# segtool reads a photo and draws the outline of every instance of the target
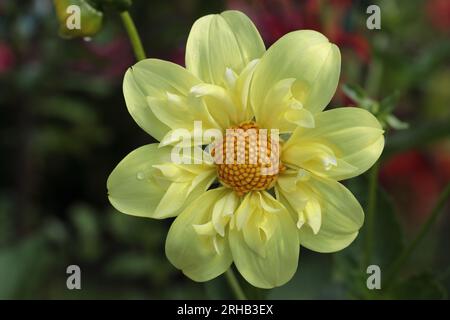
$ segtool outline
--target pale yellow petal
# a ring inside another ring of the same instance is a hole
[[[218,276],[224,272],[230,267],[232,260],[228,242],[226,238],[216,233],[212,221],[212,214],[215,204],[228,195],[231,191],[224,188],[209,190],[192,203],[176,218],[171,227],[167,236],[165,249],[167,257],[172,264],[183,272],[187,276],[195,281],[208,281]]]
[[[366,110],[358,108],[338,108],[317,114],[315,118],[315,127],[310,129],[298,127],[289,139],[283,146],[282,153],[282,161],[298,168],[303,168],[311,171],[318,175],[339,180],[347,179],[361,174],[370,168],[379,158],[384,146],[384,133],[378,120]]]
[[[321,252],[333,252],[338,251],[348,246],[356,237],[364,221],[364,214],[362,208],[352,193],[341,184],[333,180],[319,177],[313,175],[306,181],[297,181],[295,191],[291,188],[287,190],[277,185],[277,197],[290,212],[292,216],[298,215],[299,219],[298,224],[300,244],[311,250]],[[307,191],[308,203],[312,203],[313,208],[306,209],[308,205],[297,207],[295,201],[292,200],[298,197],[305,197],[305,191]],[[308,223],[309,227],[304,226]]]
[[[127,214],[160,219],[175,216],[191,201],[195,199],[207,190],[215,178],[215,170],[213,166],[205,164],[201,165],[185,164],[178,165],[171,162],[171,147],[158,148],[157,143],[138,148],[125,157],[116,167],[110,175],[107,182],[108,196],[111,203],[117,210]]]
[[[265,51],[263,42],[257,30],[249,18],[239,11],[226,11],[220,14],[209,15],[199,18],[193,25],[188,38],[186,49],[186,65],[188,70],[205,82],[218,85],[225,85],[225,79],[226,69],[230,68],[239,75],[249,62],[262,56]]]
[[[237,214],[244,215],[250,211],[249,216],[241,222],[240,228],[235,225],[230,229],[229,240],[234,262],[238,270],[247,281],[256,287],[265,288],[271,288],[282,285],[291,279],[297,268],[299,252],[298,232],[294,222],[285,208],[267,192],[252,192],[246,196],[236,214],[236,219],[240,218]]]
[[[132,67],[128,69],[125,75],[123,85],[123,91],[127,107],[129,112],[138,125],[148,133],[159,140],[169,131],[169,127],[157,118],[148,104],[147,97],[151,97],[155,99],[166,97],[167,93],[171,93],[181,95],[186,95],[192,86],[201,82],[186,70],[180,66],[166,61],[155,59],[146,59],[137,63]]]
[[[293,90],[293,86],[296,81],[296,78],[286,78],[288,79],[283,79],[274,84],[267,94],[262,104],[253,107],[256,120],[261,127],[279,130],[280,133],[288,133],[294,131],[297,126],[312,128],[315,126],[314,117],[310,111],[303,107],[303,104],[294,95]]]
[[[214,120],[203,100],[194,94],[191,90],[187,96],[169,93],[162,97],[156,98],[151,96],[147,97],[147,101],[154,115],[162,122],[168,126],[171,130],[185,129],[192,133],[196,123],[200,124],[203,129],[209,129],[211,128],[222,129],[220,125]]]
[[[314,115],[325,108],[335,93],[338,83],[340,71],[340,53],[338,48],[329,42],[327,38],[318,32],[309,30],[302,30],[286,34],[270,47],[259,63],[253,77],[251,88],[251,102],[254,109],[265,108],[259,112],[255,110],[256,114],[266,114],[268,107],[264,105],[274,87],[282,81],[292,79],[290,90],[294,98],[301,103],[303,107]],[[272,102],[273,107],[269,115],[278,113],[279,105],[284,106],[279,102]],[[276,123],[270,124],[269,118],[266,124],[272,128],[281,125]]]

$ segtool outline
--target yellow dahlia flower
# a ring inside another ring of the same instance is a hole
[[[340,71],[340,50],[320,33],[308,30],[296,31],[285,35],[267,50],[257,30],[247,16],[237,11],[227,11],[217,15],[204,16],[194,23],[187,42],[186,55],[186,68],[166,61],[151,59],[141,61],[128,70],[124,78],[123,89],[128,110],[140,127],[161,142],[135,149],[122,160],[112,172],[107,183],[110,203],[118,210],[127,214],[158,219],[176,217],[166,238],[166,255],[173,265],[194,281],[207,281],[224,273],[233,263],[245,279],[255,287],[270,288],[285,284],[297,270],[300,246],[319,252],[335,252],[348,246],[356,237],[364,219],[364,213],[358,201],[339,181],[359,175],[370,168],[380,156],[384,145],[383,131],[377,119],[367,111],[356,108],[338,108],[323,112],[336,90]],[[246,156],[237,164],[196,161],[199,154],[206,157],[218,152],[218,148],[203,148],[195,129],[195,121],[201,121],[202,129],[215,129],[224,132],[231,127],[246,132],[251,129],[278,129],[280,146],[272,150],[271,159],[280,160],[274,172],[266,174]],[[174,144],[179,143],[179,128],[194,136],[184,146],[192,145],[194,150],[190,156],[195,164],[174,163],[171,159]]]

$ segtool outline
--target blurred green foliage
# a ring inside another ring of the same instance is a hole
[[[0,48],[10,50],[14,57],[0,69],[0,269],[0,299],[20,298],[71,299],[107,298],[152,299],[232,298],[231,293],[222,277],[205,284],[194,283],[180,273],[165,259],[164,242],[170,222],[131,217],[116,212],[108,203],[105,186],[107,177],[118,161],[134,148],[154,141],[135,124],[127,112],[121,90],[122,78],[126,68],[133,64],[133,56],[118,16],[111,12],[104,18],[102,30],[89,43],[81,39],[67,41],[58,37],[58,22],[51,0],[0,1]],[[424,150],[447,139],[450,133],[449,89],[450,77],[450,44],[448,32],[434,29],[427,14],[425,0],[401,1],[375,1],[382,9],[382,31],[365,30],[365,9],[370,2],[357,0],[346,12],[345,31],[361,33],[369,42],[372,53],[370,62],[365,62],[343,55],[343,82],[365,86],[366,97],[358,96],[358,89],[349,90],[352,103],[339,91],[333,104],[348,104],[372,107],[374,101],[384,101],[377,107],[382,111],[390,111],[383,118],[394,130],[388,130],[386,151],[383,161],[406,150],[417,148]],[[289,284],[270,291],[258,290],[243,283],[249,297],[280,299],[332,299],[445,298],[450,286],[448,267],[450,262],[450,215],[445,215],[405,268],[397,284],[388,291],[369,291],[366,286],[367,275],[364,260],[365,228],[350,248],[332,255],[321,255],[302,248],[298,272]],[[183,63],[184,45],[191,25],[199,16],[223,10],[232,3],[248,3],[252,1],[164,1],[152,2],[135,0],[131,10],[150,56]],[[395,200],[384,190],[379,190],[375,221],[375,247],[371,264],[378,264],[384,271],[400,252],[411,235],[402,222]],[[82,272],[82,291],[66,289],[66,267],[72,264],[80,265]],[[367,177],[363,176],[346,183],[364,207],[367,202]],[[410,124],[409,129],[399,130],[403,123],[387,118],[396,106],[395,117]]]

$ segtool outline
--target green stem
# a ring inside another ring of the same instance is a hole
[[[234,294],[236,298],[236,299],[241,300],[247,300],[247,299],[231,267],[230,267],[225,273],[228,283]]]
[[[386,279],[386,284],[385,289],[390,286],[391,286],[398,272],[402,266],[408,259],[419,244],[430,230],[432,226],[441,212],[446,202],[450,196],[450,182],[440,195],[438,200],[436,204],[430,214],[427,220],[416,237],[394,262],[388,275]]]
[[[378,177],[380,166],[380,160],[378,160],[371,169],[369,177],[368,192],[368,201],[366,211],[366,227],[365,252],[363,262],[364,262],[363,271],[370,263],[372,258],[374,237],[374,217],[376,208],[377,198]],[[365,86],[367,94],[373,97],[377,95],[383,72],[383,65],[381,61],[375,58],[370,65],[366,80]]]
[[[373,248],[374,230],[374,217],[376,209],[377,197],[378,175],[379,173],[380,163],[378,160],[371,169],[369,179],[369,191],[368,202],[366,212],[366,227],[365,256],[364,263],[365,261],[365,266],[369,265],[372,257]]]
[[[120,15],[123,23],[126,30],[132,46],[135,56],[138,62],[139,61],[145,59],[146,57],[145,51],[144,51],[141,40],[138,33],[135,25],[128,11],[124,11],[120,13]]]

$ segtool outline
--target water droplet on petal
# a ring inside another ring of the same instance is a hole
[[[138,172],[136,176],[137,179],[139,180],[143,180],[145,178],[145,174],[142,172]]]

